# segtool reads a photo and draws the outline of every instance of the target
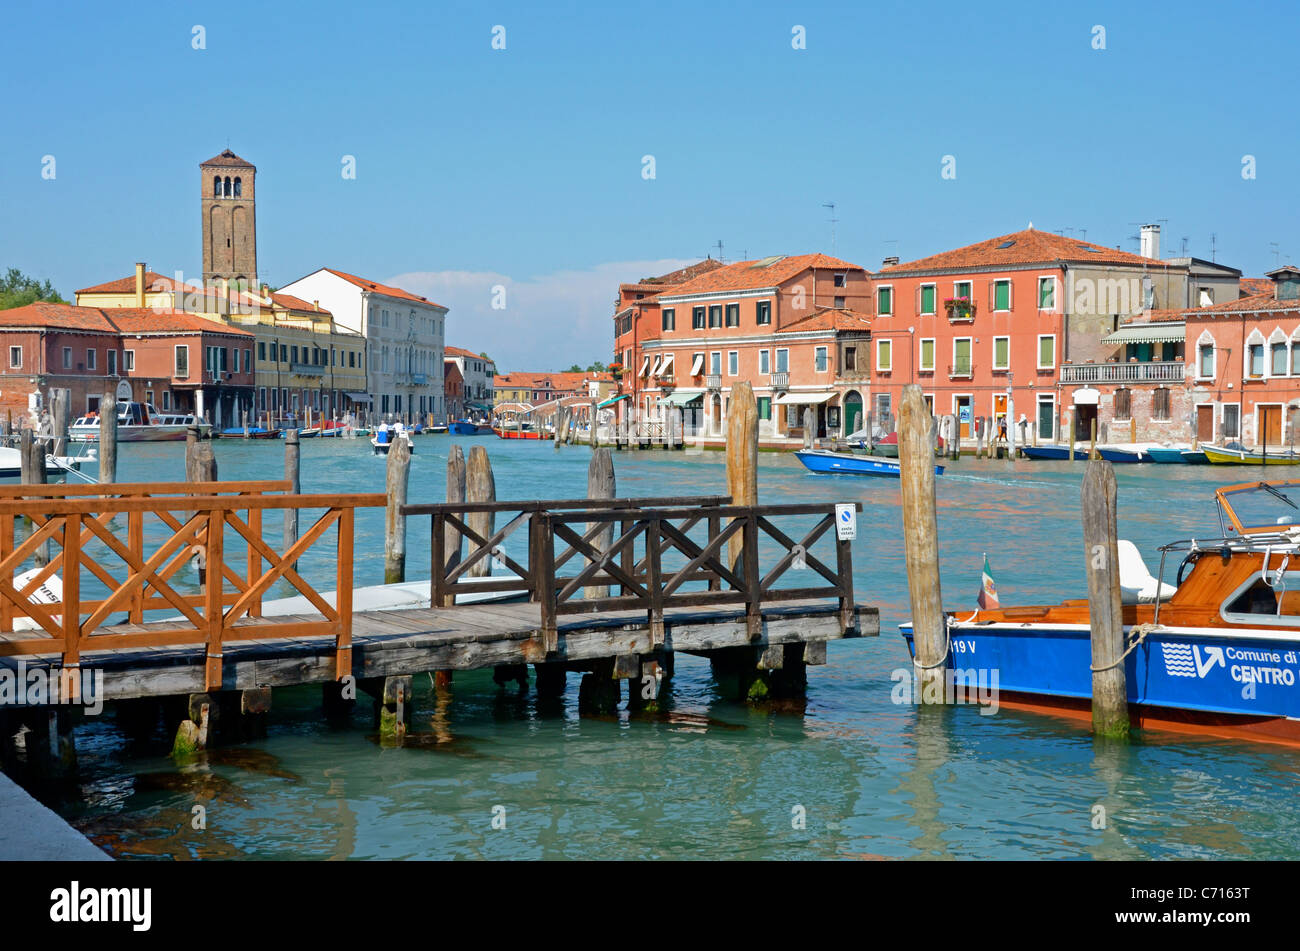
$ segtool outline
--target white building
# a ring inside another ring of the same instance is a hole
[[[423,419],[431,413],[438,422],[446,419],[443,366],[446,307],[410,292],[330,268],[322,268],[279,289],[283,293],[316,302],[332,313],[337,324],[366,336],[367,345],[368,388],[372,411],[385,418]]]

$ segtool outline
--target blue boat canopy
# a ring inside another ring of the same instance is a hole
[[[604,408],[612,405],[622,400],[630,399],[630,394],[621,394],[599,403],[597,408]]]

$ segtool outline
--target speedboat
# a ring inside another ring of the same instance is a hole
[[[899,478],[901,473],[901,464],[898,460],[881,457],[816,449],[796,450],[795,455],[804,466],[813,472],[821,473],[878,476]],[[936,464],[935,469],[936,474],[943,474],[944,466]]]
[[[189,427],[198,426],[202,437],[211,433],[212,425],[199,419],[192,414],[160,413],[152,404],[122,400],[116,406],[118,417],[117,438],[118,442],[185,440]],[[98,414],[88,414],[77,419],[69,428],[69,439],[80,442],[98,442],[101,423]]]
[[[415,453],[415,444],[406,430],[390,430],[378,431],[370,440],[375,455],[386,455],[396,439],[402,439],[406,441],[410,453]]]
[[[0,446],[0,482],[16,483],[21,481],[22,470],[20,449],[14,447]],[[77,457],[64,457],[47,454],[45,461],[45,472],[47,480],[53,480],[65,476],[68,470],[80,471],[81,459]]]
[[[1135,726],[1300,745],[1300,690],[1296,687],[1300,639],[1300,481],[1238,483],[1215,491],[1220,536],[1177,540],[1161,547],[1158,573],[1153,576],[1137,547],[1125,540],[1119,542],[1119,580],[1126,647],[1124,666],[1129,713]],[[1037,606],[1012,606],[946,613],[949,653],[945,662],[951,677],[982,671],[997,674],[998,704],[1087,718],[1092,686],[1089,601],[1078,598]],[[901,626],[909,650],[913,649],[912,624]],[[1171,582],[1165,582],[1166,569],[1175,563]]]

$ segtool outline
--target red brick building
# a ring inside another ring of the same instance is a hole
[[[72,409],[77,415],[97,408],[107,385],[125,378],[131,386],[133,399],[152,403],[161,411],[199,412],[220,426],[235,426],[242,410],[253,408],[252,334],[187,313],[155,311],[149,308],[104,309],[63,304],[38,303],[0,312],[0,331],[5,349],[4,373],[0,375],[0,409],[18,413],[47,407],[50,388],[66,388],[72,390]]]

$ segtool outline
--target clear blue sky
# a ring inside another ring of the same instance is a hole
[[[323,265],[402,282],[452,307],[447,341],[491,353],[509,370],[609,359],[611,306],[617,283],[707,255],[721,238],[724,258],[832,250],[827,202],[836,202],[836,254],[872,269],[889,253],[914,258],[1021,228],[1086,230],[1087,240],[1135,249],[1136,222],[1162,221],[1164,252],[1210,257],[1213,232],[1220,260],[1253,275],[1300,257],[1296,188],[1300,133],[1292,115],[1299,19],[1292,5],[1219,3],[957,4],[365,4],[324,0],[313,3],[136,3],[121,5],[6,4],[0,80],[9,107],[0,157],[0,265],[51,278],[61,292],[127,274],[137,259],[162,272],[200,273],[198,163],[228,146],[258,166],[259,262],[263,278],[278,286]],[[506,311],[489,308],[490,287],[508,287]],[[340,176],[342,156],[356,156],[356,180]],[[956,157],[956,180],[940,178],[943,156]],[[506,27],[506,50],[491,49],[492,27]],[[793,26],[806,27],[806,50],[791,49]],[[45,155],[56,157],[56,179],[40,177]],[[206,29],[206,50],[191,48],[195,24]],[[1255,156],[1257,178],[1242,179],[1244,155]],[[655,156],[656,179],[641,178],[645,154]],[[1105,51],[1092,48],[1097,25],[1105,27]]]

